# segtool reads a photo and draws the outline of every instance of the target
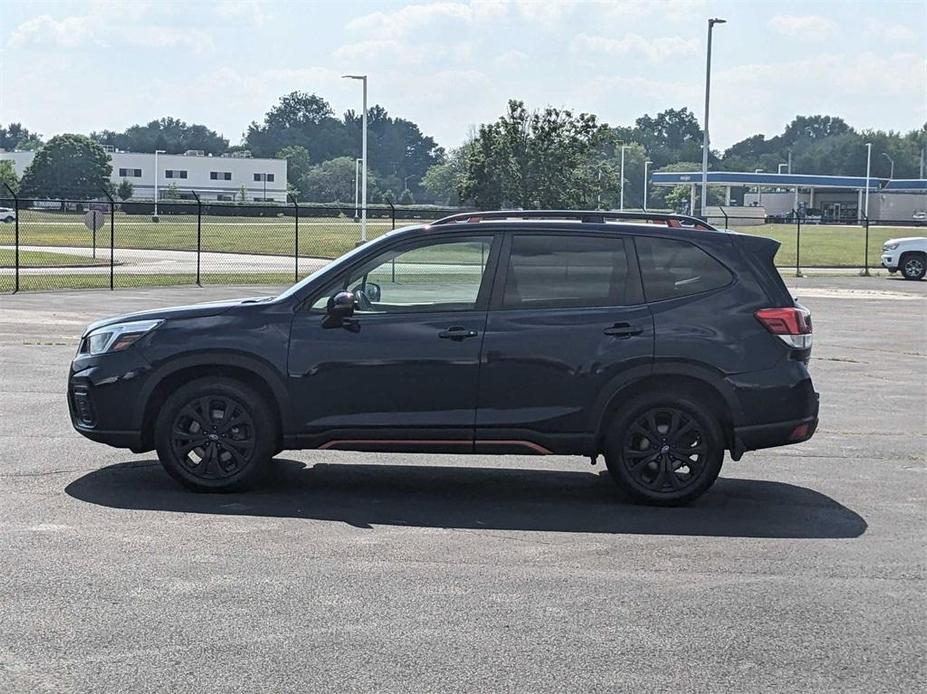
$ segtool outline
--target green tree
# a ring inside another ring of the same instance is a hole
[[[411,205],[415,203],[414,197],[409,189],[405,188],[400,195],[398,201],[399,205]]]
[[[126,179],[122,179],[117,189],[117,195],[122,200],[128,200],[134,195],[134,185]]]
[[[290,145],[279,150],[276,154],[276,158],[287,160],[287,175],[288,187],[293,191],[299,191],[300,182],[312,167],[311,159],[308,151],[304,146],[298,145]]]
[[[462,146],[449,152],[445,160],[441,163],[430,166],[422,179],[421,184],[432,202],[439,205],[459,205],[461,201],[459,191],[461,183],[466,173],[467,154],[472,143],[467,143]]]
[[[20,184],[23,196],[31,197],[66,198],[85,199],[100,196],[103,190],[109,188],[112,169],[109,156],[100,145],[83,135],[65,134],[51,138],[37,153],[30,166],[25,170]]]
[[[158,149],[174,154],[182,153],[188,150],[201,150],[209,154],[222,154],[229,150],[229,141],[216,132],[203,125],[187,123],[179,119],[171,117],[165,117],[158,120],[154,120],[144,125],[135,124],[122,132],[106,130],[91,133],[90,137],[101,144],[107,144],[124,151],[141,152],[152,152]]]
[[[12,162],[8,160],[4,160],[0,162],[0,198],[6,198],[9,194],[6,188],[7,184],[14,192],[18,191],[20,182]]]
[[[588,182],[576,173],[607,141],[608,129],[597,122],[595,116],[588,114],[573,115],[571,111],[549,107],[541,111],[529,112],[521,101],[512,100],[505,115],[493,124],[482,125],[474,142],[469,149],[466,173],[461,181],[460,197],[473,199],[477,205],[484,208],[510,206],[529,209],[568,207],[582,206],[588,199]]]
[[[315,202],[332,202],[353,203],[355,195],[355,160],[350,157],[338,157],[311,168],[301,181],[299,187],[303,199]],[[371,202],[382,196],[373,192],[379,189],[377,178],[368,174],[368,197]]]
[[[33,133],[19,123],[11,123],[6,127],[0,126],[0,148],[9,151],[19,150],[22,151],[29,151],[38,149],[42,144],[41,136],[36,133]]]

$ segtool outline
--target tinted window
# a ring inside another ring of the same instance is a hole
[[[633,278],[628,269],[628,260],[623,239],[585,236],[517,234],[513,236],[506,275],[502,305],[506,308],[576,307],[615,306],[637,303],[637,293],[631,285]]]
[[[492,236],[475,239],[433,243],[403,251],[389,251],[352,272],[323,294],[312,307],[318,310],[323,310],[329,296],[340,289],[349,289],[359,296],[357,313],[398,313],[430,311],[470,310],[475,309],[492,242]]]
[[[690,295],[725,286],[731,282],[733,276],[723,265],[699,248],[687,242],[672,239],[649,237],[637,237],[636,242],[646,298],[649,302]]]

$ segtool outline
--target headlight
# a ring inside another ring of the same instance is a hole
[[[163,322],[163,320],[147,320],[112,324],[96,329],[85,336],[81,342],[78,353],[83,354],[96,355],[125,350]]]
[[[899,247],[899,243],[888,243],[883,246],[883,250],[886,251],[894,250]]]

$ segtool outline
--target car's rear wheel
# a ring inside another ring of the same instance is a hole
[[[622,409],[615,417],[606,438],[605,458],[608,469],[618,486],[636,500],[655,505],[678,505],[688,503],[703,494],[715,481],[720,471],[724,454],[722,431],[716,417],[688,395],[669,396],[654,395],[641,397]]]
[[[927,254],[921,253],[907,253],[900,259],[899,268],[904,278],[908,280],[921,280],[927,273]]]
[[[166,471],[181,484],[197,491],[237,491],[253,486],[266,473],[270,460],[277,448],[277,431],[271,408],[262,396],[246,384],[227,378],[203,378],[182,386],[168,397],[158,416],[155,428],[155,442],[159,458]]]

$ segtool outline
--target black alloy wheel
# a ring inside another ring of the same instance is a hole
[[[171,431],[171,447],[174,455],[191,475],[206,480],[213,480],[231,477],[244,470],[251,460],[255,447],[255,430],[254,421],[242,403],[228,396],[212,396],[206,395],[188,403],[176,414]]]
[[[155,427],[155,441],[159,458],[166,471],[178,482],[196,491],[237,491],[254,485],[266,473],[270,459],[278,449],[278,427],[273,408],[261,395],[248,385],[230,378],[218,377],[199,379],[180,387],[168,397],[161,409]]]
[[[620,418],[607,440],[606,462],[615,482],[635,499],[658,505],[675,505],[689,502],[703,493],[715,482],[723,460],[724,446],[719,426],[714,416],[694,402],[682,399],[671,401],[646,398],[627,409],[628,414]]]

